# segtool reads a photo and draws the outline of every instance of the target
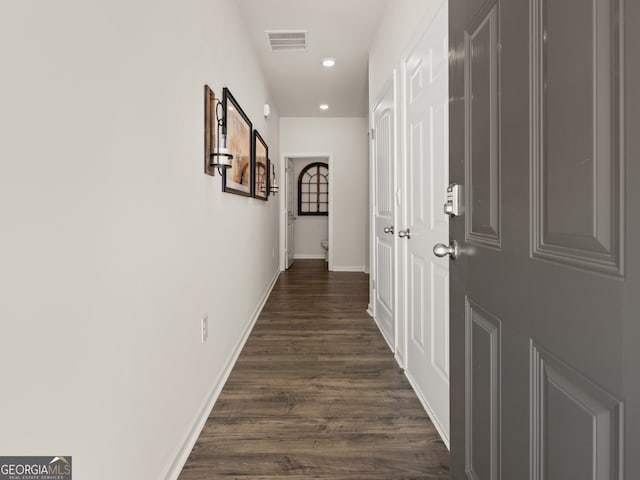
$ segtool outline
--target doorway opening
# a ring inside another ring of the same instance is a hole
[[[285,188],[281,198],[283,217],[281,232],[281,269],[286,270],[298,259],[321,259],[326,261],[327,269],[331,271],[333,265],[332,236],[332,212],[333,208],[331,154],[290,154],[283,156],[284,176],[281,183]]]

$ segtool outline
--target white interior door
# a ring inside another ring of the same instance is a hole
[[[286,263],[286,269],[290,268],[294,261],[294,254],[295,250],[294,245],[294,234],[295,212],[294,192],[295,184],[293,162],[291,159],[287,159],[286,174],[286,198],[287,220],[286,245],[287,258]]]
[[[395,248],[394,225],[395,214],[394,189],[395,150],[394,133],[394,116],[395,112],[394,83],[392,82],[380,101],[374,108],[372,113],[373,131],[374,192],[373,199],[374,225],[374,243],[375,279],[373,291],[375,301],[374,312],[374,317],[381,331],[392,349],[395,351],[395,288],[394,284],[395,266]]]
[[[447,445],[449,437],[449,259],[435,257],[431,250],[436,243],[448,243],[448,218],[443,211],[448,181],[448,3],[445,2],[419,41],[403,61],[405,129],[405,194],[404,227],[410,236],[404,236],[405,260],[407,361],[406,373]]]

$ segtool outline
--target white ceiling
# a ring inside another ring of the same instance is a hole
[[[366,116],[368,109],[367,87],[368,51],[380,21],[384,9],[390,0],[237,0],[248,29],[269,87],[280,116],[287,117],[318,116]],[[298,52],[271,52],[265,30],[307,30],[307,50]],[[320,63],[324,57],[336,57],[336,65],[328,70]],[[318,106],[322,103],[329,103],[330,109],[322,112]]]

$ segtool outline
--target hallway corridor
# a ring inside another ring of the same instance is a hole
[[[180,476],[180,480],[267,479],[385,480],[402,479],[444,480],[448,478],[449,454],[372,320],[365,311],[368,299],[368,276],[364,274],[327,272],[325,261],[297,260],[291,269],[281,274]]]

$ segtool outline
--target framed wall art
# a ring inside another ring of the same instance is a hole
[[[253,147],[253,159],[252,163],[254,183],[253,197],[267,201],[269,193],[269,176],[268,153],[268,147],[263,139],[257,130],[254,130]]]
[[[232,166],[224,171],[223,178],[223,191],[229,193],[245,196],[252,196],[252,163],[251,159],[252,153],[252,123],[226,86],[223,90],[223,97],[224,123],[223,134],[226,134],[226,145],[233,157]]]

